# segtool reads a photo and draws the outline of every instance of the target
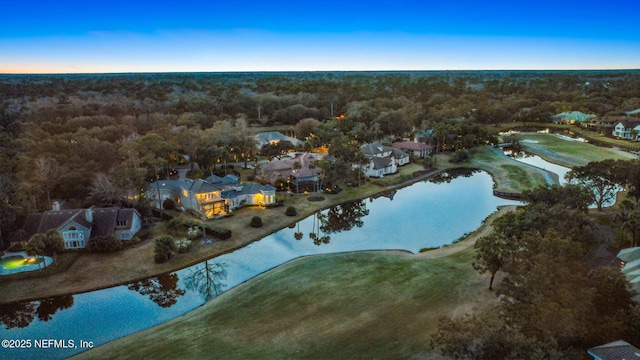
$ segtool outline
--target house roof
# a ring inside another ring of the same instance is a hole
[[[383,169],[391,165],[393,160],[389,157],[371,157],[371,161],[372,160],[374,165],[373,169],[377,170],[379,169]]]
[[[624,113],[628,115],[636,114],[640,113],[640,109],[637,109],[630,111]]]
[[[261,147],[266,144],[271,142],[288,141],[294,145],[298,145],[302,143],[302,141],[285,135],[279,132],[274,131],[272,132],[266,132],[255,134],[254,138],[258,144],[258,147]]]
[[[392,148],[392,156],[399,159],[400,158],[408,157],[409,155],[400,149],[394,148]]]
[[[238,196],[252,194],[256,194],[262,191],[276,191],[275,187],[268,185],[263,185],[255,183],[248,183],[246,184],[242,184],[242,186],[232,190],[223,191],[222,196],[226,198],[233,198]]]
[[[395,148],[408,150],[413,151],[421,151],[429,149],[433,148],[432,147],[432,146],[425,144],[417,142],[411,141],[404,141],[402,142],[397,142],[393,143],[393,147]]]
[[[594,118],[597,116],[593,114],[585,114],[581,112],[577,111],[573,111],[571,112],[565,112],[551,116],[552,118],[556,119],[560,119],[572,121],[582,122],[589,119]]]
[[[58,211],[52,210],[41,213],[33,213],[28,215],[25,223],[24,228],[29,238],[35,234],[40,233],[45,233],[52,229],[56,230],[69,221],[74,221],[80,225],[90,229],[93,226],[85,220],[83,216],[78,216],[85,213],[83,209],[74,209],[72,210],[60,210]]]
[[[272,161],[266,164],[260,165],[260,170],[261,168],[263,178],[270,182],[274,181],[279,177],[309,177],[316,176],[322,173],[322,169],[318,167],[312,169],[308,168],[310,164],[317,159],[317,155],[312,153],[306,153],[302,154],[296,154],[294,158],[285,159]],[[296,170],[293,169],[293,164],[297,162],[301,164],[301,168]]]
[[[624,120],[618,123],[618,124],[622,124],[625,129],[632,129],[639,125],[640,125],[640,119],[634,118],[636,120]]]
[[[637,348],[623,340],[619,340],[614,342],[613,342],[588,349],[588,353],[596,359],[601,360],[623,360],[640,359],[640,349]]]
[[[392,151],[392,147],[385,146],[377,142],[373,142],[375,143],[365,144],[360,147],[361,152],[366,155],[378,155],[388,151]]]
[[[93,209],[93,228],[91,232],[91,237],[102,237],[110,235],[114,233],[117,217],[118,219],[118,208],[102,208],[100,209]]]
[[[204,179],[205,181],[210,183],[213,184],[237,184],[239,181],[238,177],[234,175],[230,174],[228,174],[223,177],[215,176],[217,175],[212,175]]]
[[[221,191],[222,189],[217,185],[212,184],[206,181],[199,179],[195,179],[191,184],[188,189],[190,191],[196,194],[207,193],[213,192],[216,191]]]
[[[117,213],[117,220],[116,218],[117,223],[120,222],[124,223],[126,225],[119,226],[115,225],[118,230],[122,230],[131,229],[133,225],[133,223],[134,213],[138,211],[137,210],[128,208],[124,209],[120,209]]]
[[[116,220],[126,220],[127,226],[117,228],[124,229],[130,228],[133,222],[133,217],[138,212],[134,209],[106,208],[89,208],[91,209],[54,210],[46,211],[42,213],[35,213],[29,214],[25,223],[24,228],[29,238],[35,234],[40,233],[45,233],[50,230],[57,230],[65,224],[69,222],[74,222],[91,230],[91,237],[99,237],[113,234],[116,227]],[[86,218],[86,212],[89,210],[92,212],[93,221],[89,222]]]

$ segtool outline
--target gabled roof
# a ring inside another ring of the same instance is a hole
[[[406,157],[410,156],[409,155],[400,149],[394,148],[392,148],[392,156],[398,159]]]
[[[599,360],[622,360],[624,359],[629,360],[636,359],[640,359],[640,349],[637,348],[623,340],[613,342],[588,349],[588,354]]]
[[[582,122],[589,119],[594,118],[597,116],[593,114],[585,114],[581,112],[577,111],[572,111],[574,112],[565,112],[551,116],[552,118],[556,119],[560,119],[572,121]]]
[[[72,222],[91,230],[91,237],[96,237],[107,236],[113,234],[116,227],[116,220],[126,220],[127,226],[117,228],[124,229],[130,228],[133,222],[133,217],[138,212],[134,209],[123,209],[115,208],[97,208],[83,209],[61,210],[51,210],[40,213],[35,213],[29,214],[25,223],[24,228],[28,238],[38,233],[45,233],[50,230],[57,230],[63,227],[66,223]],[[86,221],[86,213],[89,209],[92,213],[93,222]]]
[[[78,216],[85,213],[83,209],[74,209],[72,210],[62,210],[56,211],[52,210],[41,213],[33,213],[28,215],[25,223],[24,228],[29,238],[35,234],[40,233],[45,233],[50,230],[56,230],[69,221],[74,221],[80,225],[85,227],[91,229],[91,224],[86,221],[83,216]]]
[[[225,191],[222,194],[223,197],[228,198],[233,198],[241,195],[252,194],[256,194],[262,191],[276,191],[275,187],[268,185],[263,185],[255,183],[248,183],[246,184],[242,184],[241,188],[239,187],[236,189]]]
[[[222,189],[218,186],[205,181],[200,179],[197,179],[192,182],[190,188],[189,186],[188,190],[196,194],[208,193],[216,191],[221,191]]]
[[[379,169],[383,169],[391,165],[393,160],[389,157],[371,157],[371,161],[372,160],[374,165],[373,169],[377,170]]]
[[[375,143],[365,144],[360,147],[360,151],[365,155],[373,155],[373,156],[384,153],[385,152],[392,151],[392,147],[385,146],[377,142],[373,142]]]
[[[302,141],[285,135],[279,132],[274,131],[272,132],[266,132],[255,134],[254,138],[258,144],[258,147],[261,147],[266,144],[271,142],[288,141],[294,145],[298,145],[302,143]]]
[[[413,141],[404,141],[402,142],[396,142],[392,144],[394,148],[410,150],[411,151],[421,151],[433,148],[431,147],[433,146]]]
[[[102,237],[114,234],[114,232],[118,215],[118,208],[100,208],[98,209],[93,209],[93,228],[91,232],[91,237]]]
[[[234,175],[230,174],[228,174],[223,177],[215,176],[217,175],[212,175],[204,179],[207,182],[218,185],[219,184],[237,184],[239,181],[238,177]]]
[[[639,125],[640,125],[640,119],[635,118],[635,120],[629,120],[629,119],[621,121],[617,124],[622,124],[625,129],[632,129]]]
[[[131,229],[133,224],[133,220],[134,216],[137,211],[138,210],[132,209],[127,208],[125,209],[120,209],[118,212],[116,222],[116,229],[120,230]],[[123,223],[126,225],[118,226],[117,224],[119,223]]]

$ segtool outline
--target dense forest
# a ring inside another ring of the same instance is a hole
[[[306,148],[332,143],[329,152],[346,162],[358,160],[347,150],[359,144],[387,137],[404,137],[419,130],[432,130],[441,149],[453,150],[490,142],[495,138],[495,125],[507,122],[548,122],[550,115],[565,111],[579,111],[600,116],[617,115],[640,108],[640,71],[458,71],[454,72],[348,72],[108,74],[66,75],[0,75],[0,238],[5,247],[27,212],[49,209],[53,199],[65,200],[77,206],[118,203],[125,199],[136,199],[148,181],[177,164],[197,162],[201,168],[210,168],[221,162],[254,160],[258,154],[250,135],[273,126],[288,126],[299,139],[307,139]],[[337,163],[334,174],[344,173]]]

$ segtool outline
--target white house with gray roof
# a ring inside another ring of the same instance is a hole
[[[383,145],[377,142],[366,144],[360,147],[360,151],[369,159],[369,164],[362,167],[367,177],[383,177],[386,175],[395,173],[398,171],[397,167],[409,163],[409,154],[399,149],[392,147]]]

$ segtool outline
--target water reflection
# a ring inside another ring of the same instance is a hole
[[[202,305],[205,300],[295,258],[312,255],[364,250],[382,250],[399,249],[417,253],[421,248],[443,246],[476,229],[497,206],[518,203],[493,196],[491,177],[485,171],[456,179],[446,184],[436,184],[424,181],[399,190],[392,197],[382,196],[372,202],[347,204],[330,212],[326,209],[319,218],[312,216],[302,220],[292,228],[285,228],[247,246],[198,265],[129,285],[74,295],[72,308],[54,314],[53,307],[45,300],[16,304],[0,305],[0,321],[10,324],[11,328],[0,327],[0,338],[50,338],[89,339],[97,345],[153,326],[182,315]],[[19,356],[23,358],[64,358],[77,353],[81,349],[30,349]],[[308,233],[315,233],[320,240],[330,235],[331,242],[318,247],[306,238]],[[44,301],[40,316],[50,320],[40,321],[37,310]],[[59,305],[60,310],[68,305]]]
[[[364,200],[355,200],[335,206],[324,212],[318,212],[314,214],[312,227],[312,231],[309,235],[315,245],[327,244],[331,241],[329,234],[350,230],[356,227],[362,227],[364,223],[362,218],[368,215],[369,211]],[[293,235],[298,241],[302,234],[299,231]]]
[[[455,179],[459,177],[469,178],[479,171],[474,169],[464,168],[455,168],[444,171],[429,178],[428,181],[435,184],[448,183]]]
[[[167,308],[173,306],[179,300],[177,299],[185,294],[185,290],[178,288],[178,276],[175,272],[170,274],[164,274],[150,278],[128,285],[128,289],[135,291],[144,296],[148,296],[154,303],[163,308]]]
[[[552,163],[547,161],[543,159],[537,155],[531,154],[525,151],[513,151],[508,149],[504,149],[504,154],[514,159],[526,164],[532,165],[537,167],[554,173],[558,175],[558,181],[561,186],[567,184],[567,179],[566,181],[565,176],[570,170],[569,168]]]
[[[216,262],[208,260],[200,264],[189,269],[189,273],[184,279],[187,289],[195,291],[202,295],[205,301],[208,301],[225,291],[227,285],[226,281],[227,277],[227,265],[224,261]]]
[[[60,296],[47,298],[37,301],[29,301],[4,304],[0,307],[0,322],[4,325],[6,329],[19,328],[24,328],[30,325],[34,321],[36,317],[41,321],[46,322],[51,320],[54,314],[61,310],[67,309],[74,305],[73,295]]]

